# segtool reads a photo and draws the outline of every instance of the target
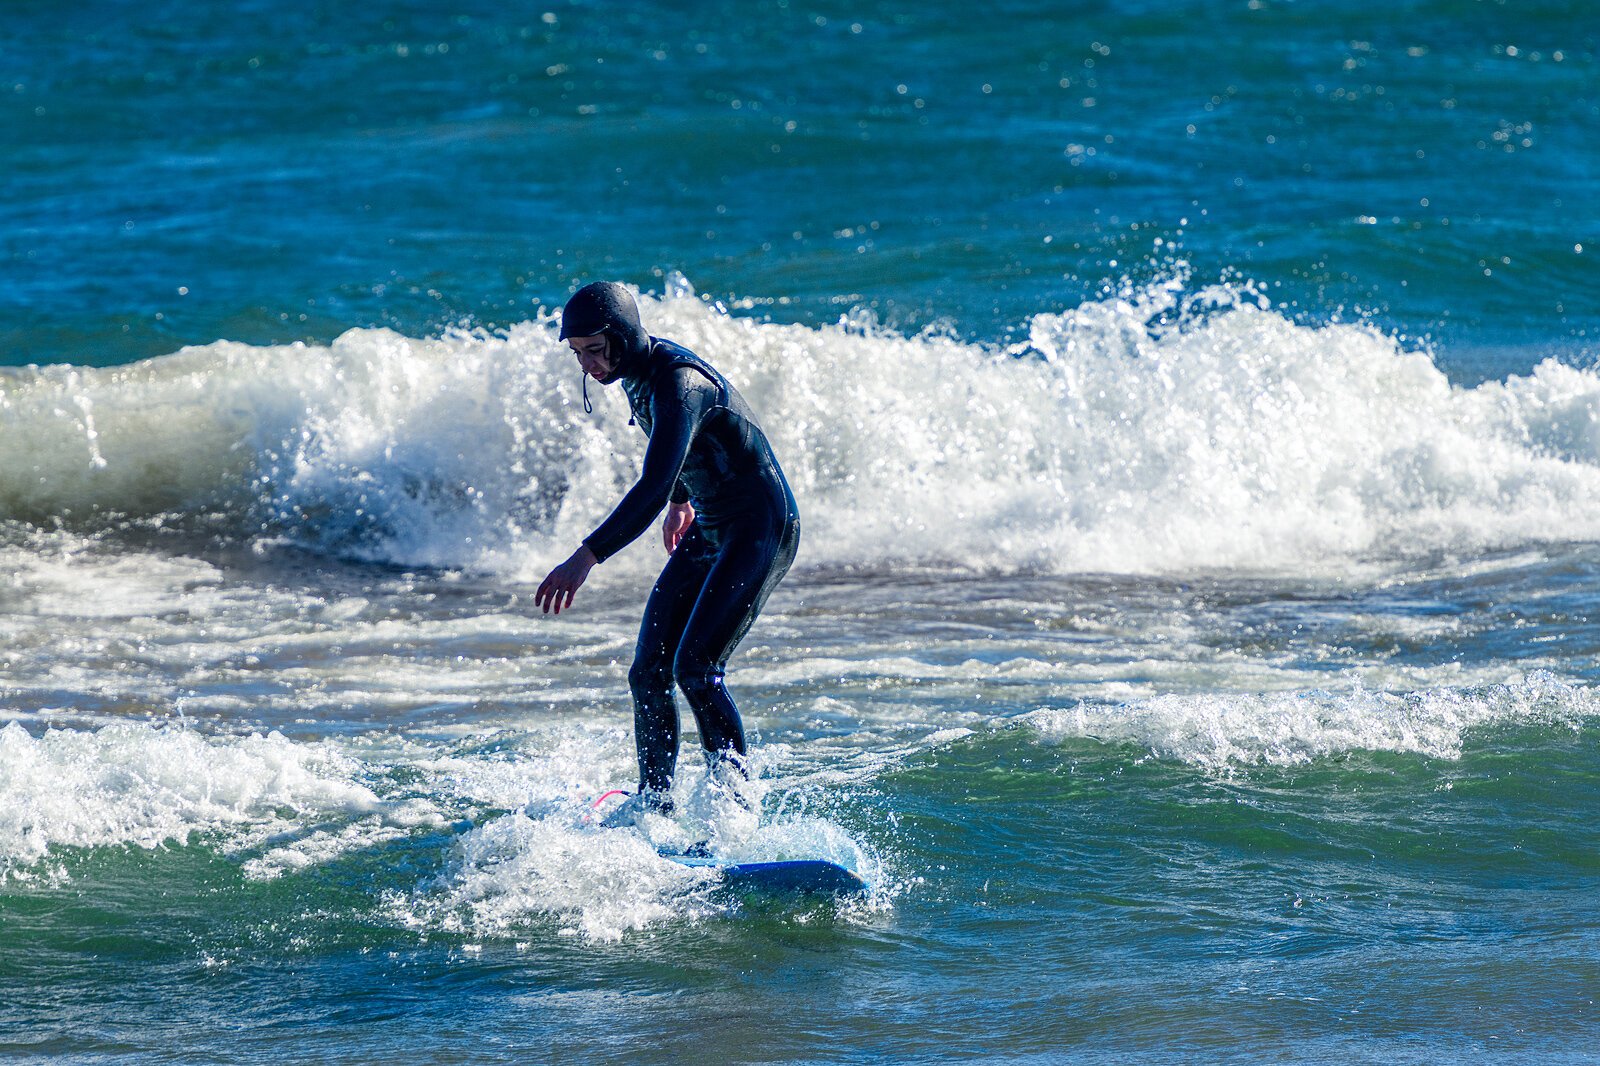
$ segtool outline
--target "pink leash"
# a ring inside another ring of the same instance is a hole
[[[613,796],[627,796],[631,794],[627,791],[620,789],[612,789],[603,793],[592,802],[591,812],[596,810],[607,800]],[[595,817],[594,813],[583,814],[581,821],[584,825],[592,824]]]

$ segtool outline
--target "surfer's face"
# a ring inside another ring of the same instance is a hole
[[[568,338],[569,345],[577,357],[583,371],[598,381],[605,381],[612,374],[613,364],[606,335]]]

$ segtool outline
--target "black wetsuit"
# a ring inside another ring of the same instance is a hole
[[[608,383],[621,379],[635,420],[649,438],[640,478],[607,519],[584,542],[602,562],[650,528],[668,501],[693,503],[696,518],[669,559],[648,599],[629,679],[635,705],[635,724],[641,792],[664,793],[670,789],[679,747],[679,718],[672,692],[674,681],[688,699],[707,752],[746,754],[746,742],[739,713],[723,682],[726,662],[793,561],[800,537],[796,502],[766,438],[742,397],[714,368],[682,346],[642,334],[631,299],[602,283],[579,291],[564,313],[562,336],[594,336],[604,331],[625,354]],[[590,290],[604,288],[588,306],[573,307]],[[605,330],[593,329],[596,302],[605,317]]]

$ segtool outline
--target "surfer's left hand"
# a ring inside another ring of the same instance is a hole
[[[694,507],[688,503],[679,504],[673,503],[668,505],[663,525],[663,544],[668,554],[673,553],[693,522],[695,517]]]

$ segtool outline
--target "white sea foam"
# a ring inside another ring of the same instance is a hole
[[[380,804],[373,792],[355,779],[356,764],[323,745],[296,744],[277,734],[211,739],[186,729],[115,723],[93,731],[49,729],[37,738],[13,722],[0,729],[0,874],[23,869],[53,848],[131,845],[149,848],[168,843],[184,844],[195,834],[219,829],[274,825],[285,810],[299,817],[360,816],[378,811]]]
[[[451,743],[378,736],[312,743],[271,735],[207,736],[190,729],[115,722],[93,730],[48,729],[36,737],[14,722],[0,729],[0,880],[70,876],[61,848],[181,846],[199,838],[235,860],[250,879],[269,880],[322,866],[354,852],[377,852],[421,830],[431,834],[461,819],[480,822],[439,843],[442,870],[387,896],[387,910],[406,925],[489,936],[513,934],[535,921],[555,920],[559,929],[593,939],[616,939],[629,931],[726,910],[732,901],[714,894],[721,875],[662,859],[657,847],[681,849],[704,838],[728,861],[804,857],[840,860],[877,882],[883,867],[877,854],[835,823],[792,803],[760,822],[752,812],[724,801],[692,757],[681,767],[676,790],[683,816],[649,825],[646,832],[601,829],[590,805],[596,794],[632,773],[631,743],[621,731],[567,722],[524,731],[490,729]],[[747,792],[758,805],[767,785],[757,780]]]
[[[1227,693],[1160,696],[1127,704],[1039,710],[1017,719],[1048,742],[1076,738],[1137,745],[1159,756],[1217,770],[1256,764],[1295,765],[1358,751],[1402,752],[1449,760],[1461,757],[1464,738],[1471,730],[1499,724],[1540,724],[1577,728],[1600,715],[1600,697],[1592,690],[1542,672],[1499,684],[1473,688],[1439,688],[1399,694],[1358,688],[1342,692],[1308,691],[1260,694]]]
[[[1190,290],[1180,280],[1033,317],[1027,343],[1006,352],[937,335],[905,337],[855,321],[818,329],[735,318],[682,291],[642,301],[648,327],[702,352],[728,373],[762,415],[800,500],[808,531],[800,564],[958,563],[985,568],[1146,572],[1218,567],[1326,569],[1356,558],[1600,537],[1600,374],[1547,360],[1528,375],[1466,389],[1451,385],[1432,360],[1363,325],[1298,325],[1240,286]],[[618,391],[599,389],[594,416],[581,413],[578,371],[545,317],[494,336],[467,333],[420,341],[379,329],[350,331],[328,347],[251,348],[225,341],[119,369],[11,369],[0,382],[0,514],[39,520],[221,509],[246,535],[284,537],[319,550],[389,561],[532,573],[564,554],[602,517],[635,475],[642,446]]]
[[[410,894],[391,894],[388,907],[396,919],[420,929],[442,929],[477,936],[504,936],[527,928],[531,921],[554,921],[561,932],[595,940],[617,940],[630,932],[672,921],[694,920],[726,911],[733,901],[716,894],[722,875],[712,868],[686,866],[660,854],[692,842],[680,823],[649,818],[642,831],[599,829],[579,806],[556,809],[537,804],[538,809],[501,816],[463,834],[455,843],[445,871]],[[824,818],[789,814],[772,817],[756,828],[753,818],[739,841],[712,842],[719,858],[728,862],[756,862],[801,857],[829,859],[857,871],[879,889],[867,907],[886,907],[893,893],[881,858],[834,822]]]
[[[710,909],[702,894],[716,879],[711,871],[693,869],[661,857],[647,837],[632,831],[604,831],[552,816],[533,818],[520,812],[490,821],[464,835],[457,844],[448,870],[414,897],[395,897],[391,903],[397,917],[411,925],[493,936],[526,926],[532,918],[556,918],[562,931],[600,940],[616,940],[629,931],[656,925],[675,916],[688,917]]]
[[[886,906],[891,896],[882,857],[832,820],[806,812],[802,803],[769,804],[763,817],[730,801],[689,752],[681,765],[674,791],[679,810],[672,819],[647,817],[638,829],[602,829],[592,801],[606,780],[620,779],[623,737],[568,728],[545,735],[539,751],[503,762],[462,755],[420,763],[440,786],[500,802],[519,797],[526,801],[522,809],[491,819],[463,833],[452,845],[443,872],[407,893],[392,893],[387,903],[392,916],[409,926],[493,937],[513,935],[535,923],[553,922],[561,932],[594,940],[611,940],[670,921],[690,921],[726,911],[734,902],[716,893],[722,876],[712,869],[686,867],[661,855],[706,840],[722,861],[743,862],[803,857],[828,859],[848,866],[884,889],[869,906]],[[758,778],[739,790],[759,808],[768,788],[787,792],[813,784],[801,778],[772,781]],[[761,750],[754,763],[758,773],[774,753]]]

